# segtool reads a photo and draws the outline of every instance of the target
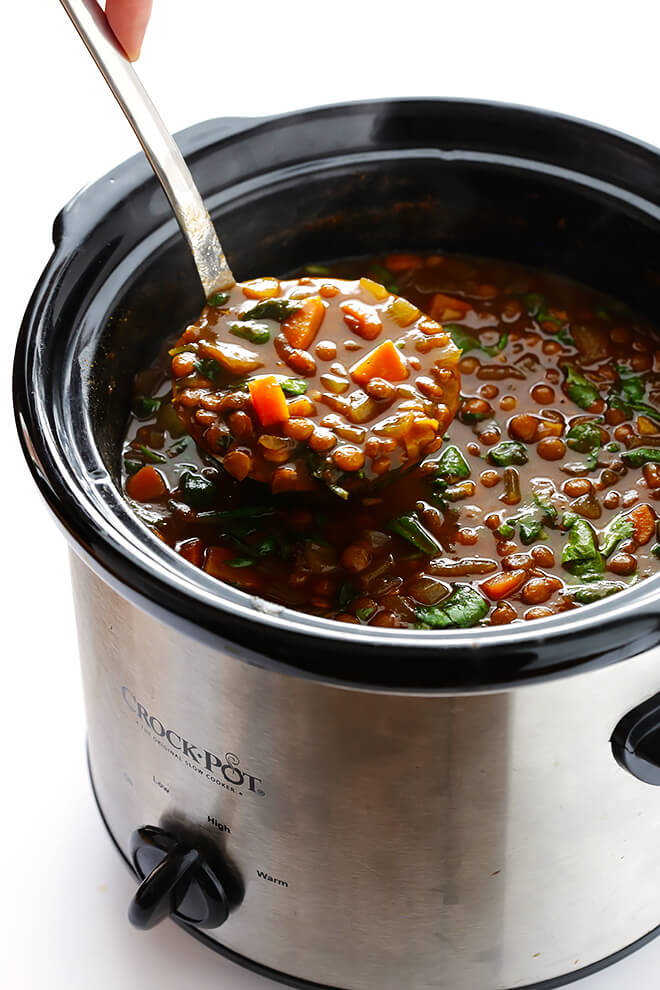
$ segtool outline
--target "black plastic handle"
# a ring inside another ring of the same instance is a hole
[[[170,915],[183,922],[202,928],[217,928],[226,921],[229,913],[229,902],[224,886],[216,872],[197,849],[191,843],[178,841],[174,835],[152,826],[143,826],[132,834],[130,842],[132,861],[137,874],[143,879],[130,904],[128,914],[130,922],[138,929],[148,930]]]
[[[619,765],[643,782],[660,787],[660,692],[641,704],[621,719],[613,733],[611,740],[614,755]]]

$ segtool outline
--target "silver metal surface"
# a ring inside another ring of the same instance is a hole
[[[210,934],[221,944],[265,966],[312,982],[355,990],[496,990],[519,987],[574,972],[627,946],[660,924],[659,789],[641,783],[616,765],[608,740],[625,712],[660,690],[660,649],[614,665],[575,676],[495,693],[431,697],[352,690],[292,677],[259,667],[259,658],[231,646],[214,650],[129,604],[72,555],[77,616],[88,719],[90,761],[99,801],[111,830],[125,853],[132,829],[146,823],[206,837],[241,874],[246,895],[223,927]]]
[[[60,0],[132,127],[167,196],[192,252],[206,298],[236,283],[222,249],[212,222],[188,168],[175,142],[110,28],[103,11],[95,0]]]

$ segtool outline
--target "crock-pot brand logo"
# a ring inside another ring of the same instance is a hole
[[[222,757],[191,742],[172,729],[165,726],[162,721],[147,710],[127,687],[123,686],[121,690],[124,702],[142,726],[149,730],[156,742],[170,749],[176,757],[184,762],[187,766],[224,787],[227,787],[237,793],[242,793],[246,790],[264,797],[263,780],[251,774],[239,766],[240,758],[229,751]]]

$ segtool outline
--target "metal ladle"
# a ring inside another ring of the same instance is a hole
[[[132,127],[172,207],[189,246],[207,299],[219,291],[232,287],[236,282],[226,259],[210,216],[181,153],[111,29],[103,11],[95,0],[60,0]]]

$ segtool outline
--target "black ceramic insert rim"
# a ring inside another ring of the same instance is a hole
[[[102,490],[103,464],[91,438],[91,427],[82,417],[65,445],[66,425],[55,421],[52,406],[54,368],[41,366],[53,321],[72,302],[61,289],[67,267],[83,245],[92,258],[108,248],[103,226],[132,198],[157,186],[142,155],[135,157],[74,199],[55,222],[56,249],[32,298],[22,326],[14,365],[14,394],[19,433],[33,476],[76,551],[119,593],[193,635],[219,645],[228,644],[235,655],[296,674],[377,689],[412,691],[479,690],[502,687],[619,661],[653,646],[659,641],[658,576],[602,602],[521,626],[436,632],[399,630],[385,633],[374,628],[349,626],[284,609],[267,607],[193,569],[157,540],[134,518],[117,491]],[[443,139],[453,155],[507,157],[497,152],[499,135],[507,133],[509,161],[525,160],[537,170],[574,166],[575,179],[616,188],[626,209],[645,209],[655,229],[660,218],[660,153],[640,143],[590,124],[539,111],[496,104],[447,100],[402,100],[327,107],[258,121],[213,121],[187,130],[178,140],[193,168],[212,147],[226,148],[228,155],[256,135],[276,144],[279,131],[302,128],[315,140],[331,144],[314,150],[321,164],[332,151],[332,161],[371,153],[396,154],[398,149],[434,148]],[[139,264],[151,251],[146,234],[131,255]],[[385,115],[394,127],[382,148],[378,127]],[[170,222],[166,205],[149,236],[156,236]],[[591,155],[598,165],[582,174],[577,166]],[[251,178],[254,187],[269,183],[269,171]],[[634,160],[637,166],[627,174],[626,163]],[[80,328],[72,326],[72,340]]]
[[[172,915],[171,920],[202,944],[240,967],[272,981],[301,990],[346,990],[346,988],[331,986],[308,981],[281,972],[262,965],[225,947],[197,928]],[[558,977],[516,988],[514,990],[555,990],[601,971],[618,962],[648,944],[660,935],[660,925],[650,932],[618,951],[594,963]],[[109,826],[99,802],[88,758],[88,772],[93,797],[103,825],[119,856],[137,882],[141,879],[130,860],[124,853]]]

